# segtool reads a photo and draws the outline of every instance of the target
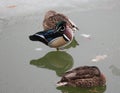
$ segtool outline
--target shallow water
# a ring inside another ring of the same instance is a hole
[[[119,93],[120,91],[120,62],[120,41],[119,43],[120,37],[120,25],[119,27],[120,21],[120,8],[119,6],[120,2],[117,0],[113,1],[113,0],[108,1],[108,0],[103,1],[99,2],[98,1],[94,2],[91,0],[91,2],[86,2],[89,0],[85,0],[81,5],[76,1],[71,0],[67,5],[63,5],[63,8],[58,5],[53,7],[52,8],[69,16],[78,26],[81,29],[75,33],[75,39],[76,41],[72,43],[72,47],[70,46],[66,47],[66,49],[58,52],[54,49],[48,47],[43,44],[38,42],[34,42],[30,41],[28,37],[29,35],[42,30],[42,23],[44,12],[50,8],[48,7],[40,11],[35,11],[34,13],[27,15],[12,16],[6,17],[1,17],[0,22],[0,76],[0,93],[95,93],[94,89],[83,89],[61,88],[57,88],[56,82],[60,80],[60,76],[66,71],[73,68],[80,66],[87,65],[91,65],[98,66],[105,75],[107,80],[106,87],[99,88],[97,89],[98,93]],[[106,55],[106,57],[99,59],[96,63],[91,60],[95,58],[100,55]],[[83,37],[81,34],[86,34],[90,35],[90,38]],[[73,8],[69,10],[71,4]]]

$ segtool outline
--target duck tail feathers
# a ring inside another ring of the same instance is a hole
[[[34,35],[30,35],[29,38],[31,41],[39,41],[47,45],[48,45],[48,43],[46,39],[45,39],[43,35],[35,34]]]

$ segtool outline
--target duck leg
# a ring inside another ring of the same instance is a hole
[[[57,51],[59,51],[59,48],[56,48]]]

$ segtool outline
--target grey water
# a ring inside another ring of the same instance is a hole
[[[66,1],[62,6],[63,0],[59,1],[59,0],[52,4],[53,1],[50,0],[46,1],[37,0],[34,4],[32,0],[30,4],[29,2],[27,7],[27,1],[22,3],[19,1],[21,6],[17,2],[10,3],[10,1],[7,3],[0,1],[2,5],[3,9],[0,9],[0,93],[119,93],[120,91],[120,59],[120,0],[103,0],[99,1],[89,0],[83,0],[79,1],[75,0],[71,0],[68,2]],[[80,30],[75,32],[75,37],[71,45],[60,51],[56,51],[56,49],[51,48],[39,42],[33,42],[28,39],[29,35],[33,34],[39,31],[42,31],[42,23],[45,12],[50,9],[52,9],[57,11],[63,13],[73,20],[79,28]],[[56,83],[61,79],[61,75],[65,72],[76,67],[83,66],[85,65],[92,66],[97,66],[106,77],[106,86],[104,87],[89,89],[57,88]],[[12,9],[8,9],[3,6],[9,4],[17,4],[17,6]],[[106,58],[99,59],[98,61],[94,62],[91,60],[96,58],[100,55],[106,55]],[[90,35],[90,38],[87,38],[81,35],[84,34]],[[44,3],[42,4],[38,5],[37,1]],[[32,8],[29,8],[29,5],[33,4]],[[20,7],[24,6],[25,10]],[[51,3],[51,5],[48,4]],[[28,12],[27,10],[28,7]],[[22,12],[23,9],[23,14]]]

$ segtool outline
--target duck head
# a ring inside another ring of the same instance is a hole
[[[54,29],[55,29],[55,32],[58,32],[63,33],[65,31],[66,27],[66,22],[65,21],[61,21],[57,23]]]

